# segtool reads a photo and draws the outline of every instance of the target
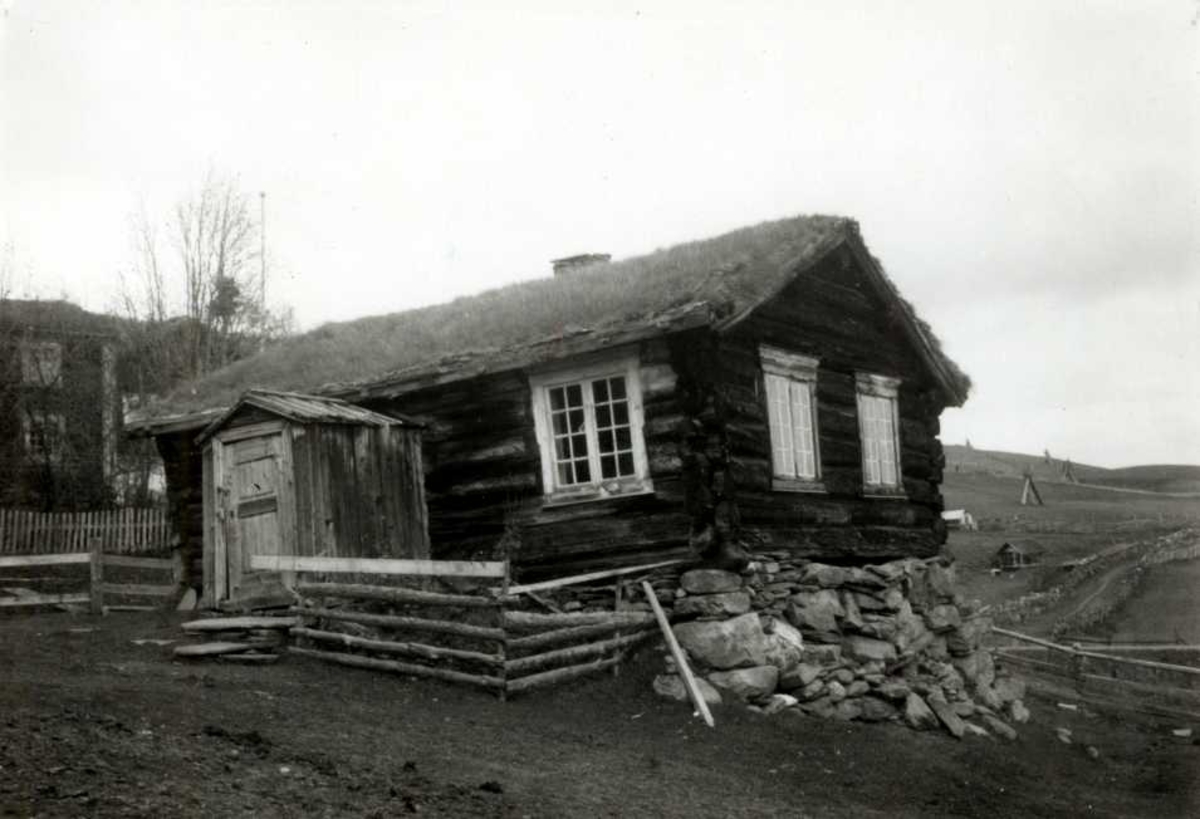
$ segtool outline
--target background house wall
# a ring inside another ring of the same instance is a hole
[[[62,510],[95,508],[112,502],[111,480],[117,452],[120,423],[120,399],[116,377],[116,337],[106,329],[105,319],[63,302],[6,302],[0,305],[0,505]]]

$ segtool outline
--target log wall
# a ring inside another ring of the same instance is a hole
[[[945,538],[940,487],[944,457],[937,436],[944,403],[898,324],[899,320],[849,257],[836,255],[796,279],[784,292],[721,340],[713,380],[726,437],[730,477],[736,487],[736,509],[740,535],[758,548],[780,549],[826,560],[935,555]],[[773,491],[770,440],[758,350],[762,342],[819,358],[817,401],[821,480],[827,492],[818,494]],[[902,378],[898,406],[904,498],[864,497],[861,445],[857,411],[856,370]]]
[[[204,487],[201,449],[193,442],[198,430],[156,435],[155,442],[164,466],[166,480],[168,511],[171,523],[173,545],[179,549],[182,560],[184,583],[197,589],[202,587],[205,571],[203,563]]]
[[[655,494],[543,509],[539,453],[535,435],[528,375],[523,371],[487,376],[465,382],[436,386],[388,399],[361,402],[378,412],[399,412],[427,423],[423,443],[431,549],[435,559],[512,559],[516,578],[527,580],[687,555],[690,519],[686,511],[680,471],[679,430],[685,420],[677,397],[671,347],[661,339],[640,344],[645,442]]]

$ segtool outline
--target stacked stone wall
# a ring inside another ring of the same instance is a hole
[[[660,590],[658,595],[674,605],[674,633],[705,683],[705,696],[712,701],[738,702],[769,713],[790,712],[847,720],[902,722],[917,729],[942,727],[959,738],[968,733],[1016,736],[1009,722],[1023,722],[1029,715],[1022,702],[1025,687],[1018,679],[998,674],[990,650],[981,644],[992,622],[956,595],[953,569],[943,558],[898,560],[874,565],[848,567],[798,560],[771,554],[759,556],[742,574],[699,568],[682,574],[674,598]],[[667,672],[656,680],[655,687],[666,696],[684,697],[683,686],[669,660]]]

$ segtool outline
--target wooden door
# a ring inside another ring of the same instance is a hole
[[[222,457],[224,498],[224,526],[228,598],[237,599],[254,595],[257,591],[279,579],[278,573],[256,571],[251,568],[251,558],[256,555],[277,555],[286,553],[285,544],[291,523],[287,515],[288,508],[285,449],[283,430],[224,442]]]

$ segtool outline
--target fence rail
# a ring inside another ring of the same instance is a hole
[[[170,545],[170,528],[166,510],[161,508],[137,508],[127,507],[93,512],[59,512],[45,513],[14,509],[0,509],[0,555],[36,555],[89,552],[93,540],[98,540],[106,554],[145,554],[165,551]]]
[[[94,540],[88,552],[11,556],[0,557],[0,568],[16,568],[53,565],[88,564],[89,570],[85,589],[66,593],[39,593],[17,586],[0,588],[0,609],[36,606],[71,604],[89,604],[92,613],[125,610],[152,610],[161,608],[179,593],[182,568],[178,561],[170,559],[146,558],[105,554],[100,546],[99,540]],[[169,574],[169,579],[159,583],[131,582],[112,582],[112,572],[106,578],[106,569],[137,570],[142,576],[146,573]],[[153,605],[118,603],[111,601],[114,596],[120,598],[155,598],[157,602]]]
[[[400,587],[328,582],[299,582],[294,587],[301,600],[290,610],[302,620],[290,633],[296,641],[290,652],[339,664],[462,683],[492,691],[502,698],[610,669],[615,672],[622,660],[641,643],[657,635],[655,615],[640,611],[608,611],[546,614],[515,610],[523,594],[657,569],[676,564],[676,560],[519,586],[509,586],[506,562],[484,563],[323,558],[253,558],[251,566],[323,574],[382,574],[420,579],[436,576],[455,579],[474,577],[481,583],[474,593],[445,593]],[[487,581],[501,579],[499,587],[487,588]]]

